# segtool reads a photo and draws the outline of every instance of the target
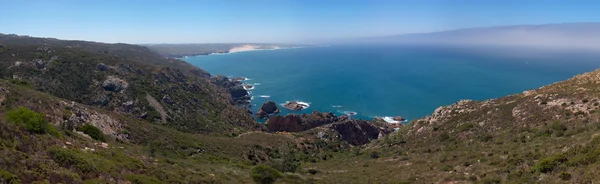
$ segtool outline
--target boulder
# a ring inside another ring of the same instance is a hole
[[[292,102],[288,102],[283,106],[291,110],[296,111],[301,110],[307,107],[306,105],[302,104],[299,103],[295,101],[290,101]]]
[[[257,112],[257,118],[262,119],[267,118],[270,114],[274,114],[279,113],[279,110],[275,102],[271,101],[266,101],[268,102],[263,103],[259,110]]]
[[[97,69],[101,71],[108,71],[109,69],[110,68],[106,65],[102,63],[100,63],[97,65]]]
[[[400,122],[407,120],[405,119],[404,118],[400,116],[397,116],[392,119],[395,121],[402,121]]]
[[[110,76],[102,83],[102,87],[107,91],[119,92],[125,89],[128,85],[126,81],[122,79],[111,76]]]

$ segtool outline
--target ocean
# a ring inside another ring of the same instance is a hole
[[[432,113],[439,106],[449,105],[462,99],[484,100],[519,93],[570,78],[575,75],[600,68],[600,57],[585,52],[514,48],[438,46],[377,45],[345,46],[312,47],[272,50],[262,50],[190,57],[184,59],[190,63],[204,69],[214,75],[249,78],[244,82],[255,86],[251,91],[253,113],[267,100],[272,100],[279,104],[283,115],[290,113],[310,113],[315,110],[325,112],[333,112],[338,115],[356,112],[354,118],[369,119],[376,117],[387,117],[402,116],[409,120],[424,117]],[[310,103],[309,107],[299,112],[293,112],[283,108],[281,104],[294,100]]]

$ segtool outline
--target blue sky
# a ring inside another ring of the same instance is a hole
[[[479,0],[365,0],[361,1],[351,0],[194,0],[186,1],[146,0],[0,0],[0,33],[12,33],[22,35],[107,42],[140,43],[200,43],[247,42],[304,42],[324,39],[387,35],[441,31],[462,28],[503,25],[581,22],[600,22],[600,1],[537,0],[503,1]]]

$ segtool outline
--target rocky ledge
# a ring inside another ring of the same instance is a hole
[[[288,102],[284,104],[284,108],[285,107],[290,110],[296,111],[301,110],[309,106],[300,103],[296,101],[290,101],[292,102]]]
[[[272,132],[299,132],[303,131],[319,126],[332,123],[337,121],[340,119],[331,112],[327,113],[322,113],[314,110],[312,114],[304,114],[300,115],[296,114],[291,114],[284,116],[274,116],[268,119],[265,124],[268,130]]]
[[[279,110],[275,102],[271,101],[266,101],[268,102],[263,103],[259,110],[257,111],[256,116],[259,119],[266,119],[270,115],[279,113]]]

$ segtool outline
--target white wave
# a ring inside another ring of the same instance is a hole
[[[306,109],[310,107],[310,103],[307,102],[297,101],[297,103],[302,105],[305,106],[303,109]]]
[[[258,97],[265,98],[270,98],[272,96],[266,95],[261,95]]]
[[[254,86],[260,85],[262,83],[253,83],[255,84],[251,84]]]
[[[343,111],[342,113],[349,116],[353,116],[358,115],[358,113],[353,111]]]
[[[332,105],[331,107],[336,108],[340,108],[344,106],[339,105]]]
[[[383,120],[389,123],[400,123],[402,122],[393,120],[393,117],[386,116],[381,118],[383,119]]]
[[[246,90],[251,90],[256,89],[254,88],[256,87],[252,86],[249,87],[245,85],[242,87]]]
[[[254,100],[254,96],[252,96],[251,95],[250,100]]]

